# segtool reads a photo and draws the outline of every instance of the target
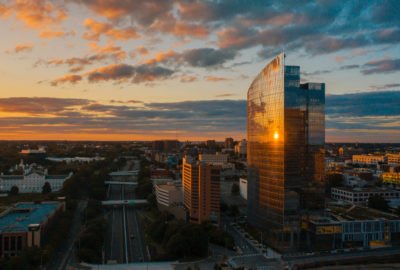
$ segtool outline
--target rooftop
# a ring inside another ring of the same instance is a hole
[[[28,231],[28,226],[31,224],[40,224],[44,221],[57,210],[60,205],[60,202],[44,202],[40,203],[26,202],[22,202],[24,203],[19,203],[10,209],[7,210],[0,214],[0,233],[9,232],[24,232]]]
[[[380,219],[385,220],[396,220],[400,219],[397,215],[392,214],[380,211],[365,207],[359,206],[354,206],[356,205],[350,206],[341,205],[335,204],[337,205],[330,205],[329,208],[331,212],[332,217],[339,221],[344,221],[367,220],[376,220]]]
[[[364,188],[358,187],[355,188],[351,187],[334,187],[336,188],[331,188],[334,189],[341,190],[351,192],[400,192],[399,190],[392,189],[388,188],[368,187],[362,187]]]

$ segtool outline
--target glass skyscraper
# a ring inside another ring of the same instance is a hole
[[[323,208],[322,188],[323,184],[324,170],[325,116],[324,112],[325,96],[325,85],[321,83],[314,83],[300,84],[300,66],[285,66],[285,57],[282,52],[272,60],[258,75],[252,83],[248,91],[247,111],[248,117],[247,127],[248,141],[248,217],[249,223],[265,232],[264,236],[272,246],[282,250],[294,249],[302,245],[301,222],[302,215],[311,209]]]

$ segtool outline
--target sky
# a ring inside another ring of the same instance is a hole
[[[303,0],[274,1],[270,0],[78,0],[0,0],[0,140],[142,140],[165,139],[194,140],[233,138],[239,140],[246,137],[246,98],[249,85],[262,68],[277,54],[284,51],[287,65],[300,65],[302,81],[326,82],[326,142],[400,142],[400,12],[400,1],[394,0],[336,0],[307,1]]]

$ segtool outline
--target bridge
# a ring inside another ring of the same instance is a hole
[[[147,200],[143,200],[138,199],[134,200],[110,200],[102,201],[101,204],[105,206],[124,206],[122,205],[129,206],[140,206],[148,204]]]
[[[135,182],[131,182],[119,181],[105,181],[104,183],[108,185],[133,185],[135,186],[139,183]]]
[[[131,171],[117,171],[109,173],[109,176],[113,177],[118,176],[137,176],[139,172],[138,170],[133,170]]]

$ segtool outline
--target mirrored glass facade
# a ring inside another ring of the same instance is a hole
[[[307,209],[321,207],[321,202],[317,196],[321,189],[324,169],[323,165],[325,136],[324,108],[325,98],[325,85],[316,83],[300,84],[300,66],[285,66],[285,58],[283,53],[273,59],[259,74],[252,83],[248,91],[248,121],[247,125],[248,147],[248,217],[251,224],[263,230],[271,244],[281,249],[298,246],[300,241],[300,220],[302,212]]]

